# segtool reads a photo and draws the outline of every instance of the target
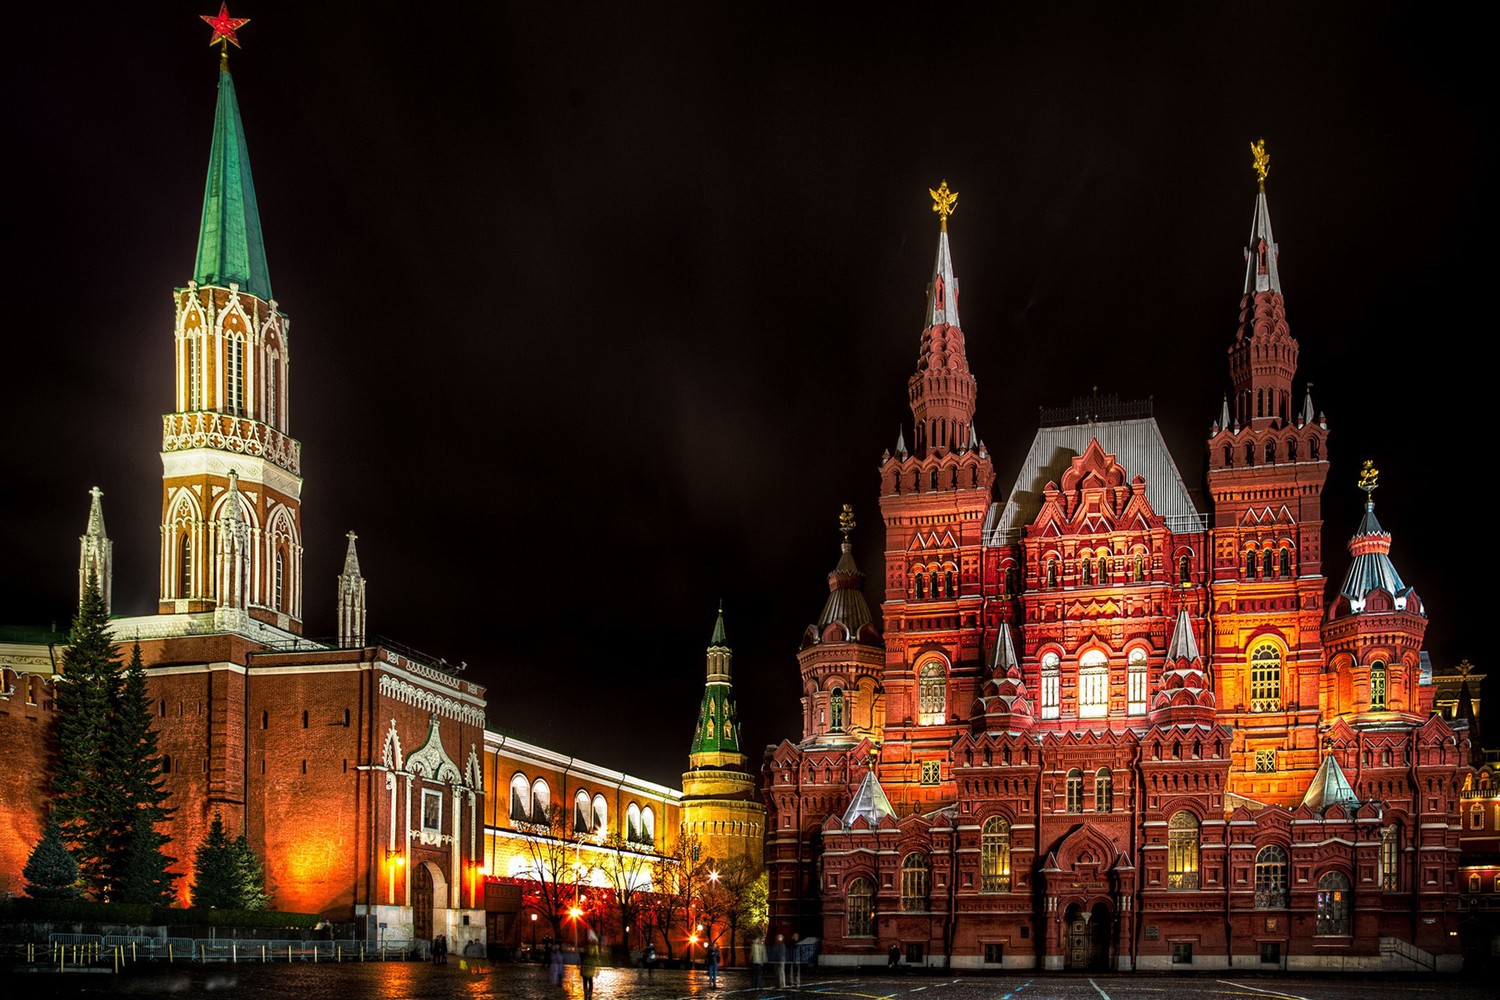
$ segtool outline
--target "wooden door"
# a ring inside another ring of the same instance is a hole
[[[1091,968],[1093,960],[1093,936],[1086,916],[1080,915],[1072,920],[1068,926],[1067,955],[1067,968],[1073,970],[1087,970]]]
[[[425,942],[429,946],[434,936],[433,921],[434,897],[434,888],[430,872],[426,864],[418,864],[414,873],[413,900],[414,939],[420,944]]]

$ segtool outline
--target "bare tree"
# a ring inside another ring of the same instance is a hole
[[[706,904],[727,923],[729,935],[728,962],[734,964],[736,941],[739,930],[743,928],[748,932],[754,923],[752,887],[763,871],[751,858],[743,856],[732,857],[709,873],[709,885],[705,892]]]
[[[592,868],[583,858],[579,843],[570,832],[565,809],[554,803],[549,809],[546,823],[517,824],[523,830],[529,865],[523,875],[534,883],[528,893],[536,909],[551,925],[554,941],[562,944],[564,924],[577,904],[580,890],[587,891]]]
[[[659,857],[653,868],[654,893],[651,909],[657,929],[662,935],[669,960],[675,957],[673,934],[680,927],[683,941],[695,932],[693,916],[708,870],[707,859],[702,856],[698,837],[686,834],[679,837],[670,850]]]
[[[640,921],[643,911],[649,903],[650,888],[657,859],[641,850],[641,846],[628,842],[623,836],[615,835],[604,841],[605,852],[601,867],[605,880],[612,890],[627,952],[630,946],[629,933],[632,926],[641,934]]]

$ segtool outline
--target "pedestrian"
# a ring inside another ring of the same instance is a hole
[[[784,941],[784,935],[778,934],[770,950],[770,961],[776,967],[778,987],[786,987],[786,966],[787,950]]]
[[[893,942],[888,949],[888,968],[894,971],[899,967],[900,957],[900,953],[899,946]]]
[[[710,942],[706,957],[710,988],[717,988],[717,979],[720,961],[720,952],[716,943]]]
[[[757,988],[762,986],[763,969],[766,959],[766,949],[763,938],[758,934],[752,940],[750,948],[750,958],[752,969],[752,987]]]
[[[791,963],[792,985],[800,987],[802,979],[802,947],[800,941],[800,934],[794,932],[789,950],[789,959]]]
[[[438,937],[439,943],[439,964],[447,964],[448,947],[446,934],[443,934]]]
[[[549,972],[552,985],[561,987],[564,977],[564,960],[561,946],[552,949]]]
[[[598,939],[591,929],[588,933],[588,939],[579,956],[579,969],[582,982],[584,1000],[591,1000],[594,980],[600,959],[600,952]]]
[[[654,971],[657,961],[657,953],[653,942],[648,942],[643,960],[643,963],[647,971],[647,976],[648,980],[654,979]]]
[[[440,959],[441,935],[434,935],[431,945],[430,952],[430,959],[433,964],[439,964]]]

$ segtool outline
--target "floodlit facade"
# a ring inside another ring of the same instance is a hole
[[[774,932],[818,937],[826,965],[882,964],[892,943],[914,965],[978,969],[1449,969],[1458,966],[1459,789],[1469,763],[1467,732],[1433,714],[1433,688],[1422,650],[1426,611],[1391,559],[1392,539],[1374,516],[1375,469],[1360,475],[1367,500],[1346,576],[1333,587],[1323,573],[1321,498],[1329,472],[1328,422],[1296,384],[1298,346],[1289,329],[1263,177],[1254,205],[1238,328],[1227,340],[1230,386],[1207,438],[1206,505],[1193,499],[1147,405],[1095,399],[1044,414],[1022,466],[1001,478],[975,425],[977,388],[959,319],[959,283],[946,223],[954,198],[945,186],[933,193],[942,220],[916,367],[906,386],[914,423],[879,461],[884,635],[877,631],[847,539],[829,580],[830,598],[800,644],[803,733],[767,750],[762,771]]]

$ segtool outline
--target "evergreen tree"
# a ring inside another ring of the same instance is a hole
[[[234,846],[225,832],[221,815],[216,811],[208,835],[196,850],[194,864],[194,883],[191,890],[192,905],[197,908],[211,908],[230,909],[238,908],[239,897],[238,880],[238,866]]]
[[[263,910],[268,908],[270,898],[265,889],[264,868],[249,843],[246,835],[242,833],[233,844],[233,854],[235,885],[238,897],[237,907],[246,910]]]
[[[171,904],[176,873],[169,870],[176,859],[162,851],[170,838],[160,832],[158,826],[174,812],[165,805],[169,797],[162,774],[157,732],[152,728],[152,716],[139,642],[135,643],[127,666],[113,718],[113,734],[106,767],[119,790],[123,814],[118,825],[124,830],[123,849],[116,858],[113,880],[120,889],[117,898],[124,902]]]
[[[70,899],[78,896],[79,867],[63,841],[60,828],[55,820],[48,821],[41,839],[31,853],[22,872],[27,882],[26,894],[35,899]]]
[[[114,735],[112,717],[121,682],[117,652],[109,637],[107,613],[93,579],[88,580],[72,630],[71,643],[64,656],[62,676],[57,687],[53,779],[53,816],[60,825],[64,842],[71,846],[80,869],[83,885],[100,900],[107,895],[115,859],[123,848],[123,794],[110,772],[108,749]]]

